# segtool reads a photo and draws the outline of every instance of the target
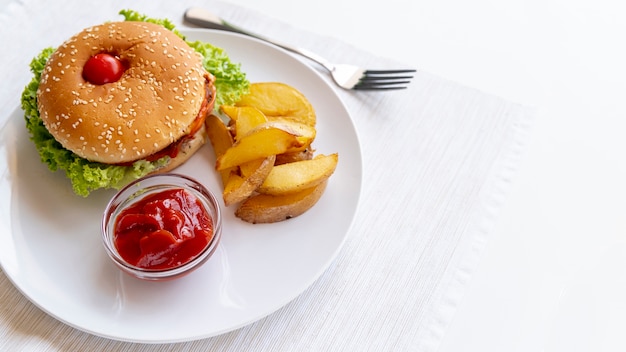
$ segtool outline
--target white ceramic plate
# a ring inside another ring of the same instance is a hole
[[[86,199],[73,195],[69,182],[61,172],[52,173],[41,163],[25,129],[21,109],[17,109],[0,132],[0,260],[3,270],[21,292],[44,311],[69,325],[96,335],[119,340],[150,343],[186,341],[218,335],[249,324],[273,312],[298,296],[322,274],[340,251],[353,220],[361,191],[362,167],[360,147],[353,123],[345,107],[332,89],[317,72],[285,52],[255,40],[233,34],[203,30],[184,31],[189,39],[207,41],[225,49],[234,62],[240,62],[251,81],[281,81],[297,87],[310,99],[318,115],[318,133],[314,145],[319,153],[340,153],[339,165],[319,203],[304,215],[281,223],[251,226],[235,218],[231,208],[224,209],[223,241],[210,261],[192,274],[177,280],[158,283],[141,281],[121,273],[108,259],[101,243],[99,228],[101,215],[113,191],[97,191]],[[219,194],[220,184],[212,167],[215,163],[211,148],[208,144],[186,164],[175,171],[194,177]]]

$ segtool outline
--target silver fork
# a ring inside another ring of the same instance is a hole
[[[317,63],[330,72],[333,79],[336,84],[341,87],[348,90],[381,90],[404,89],[413,77],[411,74],[417,70],[409,69],[387,70],[368,70],[355,66],[343,64],[334,64],[316,54],[304,49],[280,43],[250,32],[229,23],[218,16],[204,9],[198,8],[189,8],[184,15],[184,20],[190,23],[206,28],[229,31],[238,33],[253,37],[267,42],[282,48],[288,51],[301,55]]]

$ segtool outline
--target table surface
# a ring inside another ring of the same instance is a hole
[[[604,0],[544,0],[472,1],[448,0],[425,2],[356,0],[303,2],[229,0],[228,2],[256,10],[308,31],[332,36],[373,53],[413,65],[420,69],[503,98],[537,108],[531,142],[499,218],[455,315],[442,340],[439,351],[626,351],[626,340],[622,337],[626,322],[626,221],[622,214],[626,197],[626,163],[620,154],[626,147],[626,140],[621,135],[625,127],[626,106],[622,103],[626,90],[626,54],[622,38],[626,28],[619,2]]]
[[[270,0],[259,3],[249,0],[232,0],[237,3],[277,17],[305,29],[338,37],[359,47],[409,63],[417,63],[421,69],[511,100],[537,107],[531,144],[495,230],[454,319],[443,340],[440,351],[625,351],[626,345],[623,335],[626,322],[626,218],[623,214],[626,196],[626,160],[623,156],[626,140],[623,136],[626,112],[626,54],[623,38],[626,28],[621,3],[608,0],[548,0],[466,1],[452,0],[417,2],[390,0],[385,2],[324,0],[306,3]],[[318,25],[323,16],[324,26]]]

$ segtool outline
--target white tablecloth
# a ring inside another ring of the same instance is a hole
[[[533,114],[532,109],[494,97],[425,72],[418,72],[408,90],[386,93],[367,93],[336,90],[354,119],[361,142],[364,165],[363,193],[354,224],[339,256],[327,271],[299,297],[274,313],[246,327],[208,339],[174,344],[146,345],[115,341],[88,334],[64,324],[47,315],[21,295],[4,273],[0,274],[0,350],[68,351],[73,350],[136,350],[165,351],[184,350],[257,351],[312,350],[386,351],[397,350],[435,351],[453,316],[496,219],[525,150]],[[42,48],[57,44],[84,27],[119,18],[117,12],[132,4],[122,1],[90,3],[70,0],[51,2],[37,0],[9,1],[0,6],[0,36],[3,40],[3,63],[0,68],[4,83],[0,88],[0,120],[2,124],[18,104],[20,91],[30,78],[28,63]],[[214,1],[133,1],[132,8],[153,17],[167,17],[183,29],[182,12],[190,6],[203,6],[240,25],[279,39],[306,47],[334,61],[349,62],[373,68],[415,67],[419,64],[385,59],[383,53],[364,52],[335,39],[301,31],[272,18],[226,3]]]

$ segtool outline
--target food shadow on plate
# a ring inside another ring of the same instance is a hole
[[[166,281],[152,281],[135,278],[120,270],[110,261],[103,261],[99,267],[96,275],[92,275],[92,282],[88,282],[90,302],[85,303],[101,311],[102,314],[116,316],[127,321],[135,319],[139,321],[148,316],[153,316],[161,318],[170,314],[174,319],[179,312],[171,303],[175,301],[198,302],[197,310],[205,310],[212,306],[223,306],[227,309],[240,309],[243,304],[238,296],[230,290],[228,271],[224,272],[223,263],[225,254],[223,248],[218,247],[212,258],[197,269],[182,277]],[[223,303],[228,300],[229,304]]]
[[[63,171],[52,172],[42,161],[26,129],[22,109],[16,109],[0,132],[0,139],[4,149],[7,162],[5,174],[11,187],[11,208],[13,212],[22,218],[34,219],[38,222],[46,224],[50,232],[67,233],[68,223],[73,227],[81,227],[81,224],[98,222],[109,199],[115,193],[110,190],[96,191],[86,198],[77,195],[73,192],[70,181],[65,176]]]

